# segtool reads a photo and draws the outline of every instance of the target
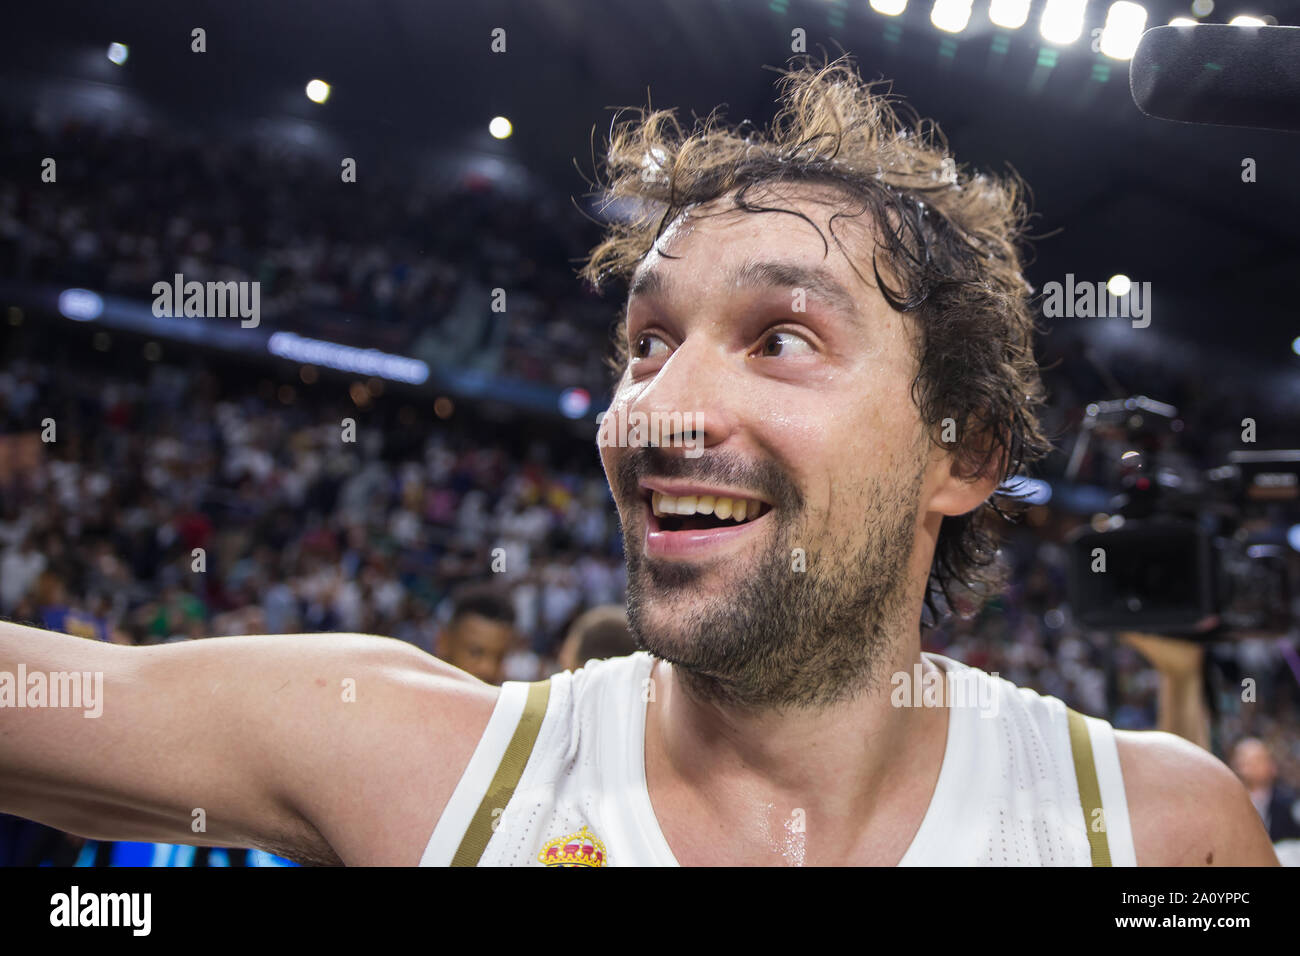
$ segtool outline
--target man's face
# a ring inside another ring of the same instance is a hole
[[[933,492],[941,470],[910,393],[917,368],[910,320],[890,309],[875,289],[855,273],[829,232],[827,220],[838,209],[788,189],[779,195],[751,195],[751,203],[799,210],[819,225],[830,248],[807,222],[791,214],[736,212],[728,201],[700,211],[726,210],[722,215],[678,220],[640,266],[631,284],[626,326],[631,357],[608,413],[645,421],[675,413],[702,428],[695,447],[617,447],[602,441],[601,456],[622,521],[629,572],[629,620],[641,646],[683,668],[705,692],[756,705],[807,705],[839,699],[872,675],[893,628],[917,625],[930,551],[912,548],[919,529],[937,533],[938,517],[927,523],[923,506]],[[871,274],[871,242],[864,219],[837,219],[834,229],[866,278]],[[747,501],[745,521],[720,517],[719,498]],[[698,514],[701,500],[714,514]]]
[[[1276,767],[1267,748],[1262,742],[1255,740],[1246,740],[1238,745],[1233,755],[1233,768],[1248,789],[1261,789],[1272,785],[1276,776]]]
[[[504,677],[503,665],[514,639],[514,629],[508,624],[467,612],[447,626],[443,633],[439,654],[443,660],[490,684],[500,684]]]

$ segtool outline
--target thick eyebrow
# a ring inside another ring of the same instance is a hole
[[[803,289],[811,296],[824,300],[836,309],[853,318],[859,318],[858,306],[855,299],[831,273],[820,267],[812,268],[793,262],[747,260],[729,274],[729,283],[737,287]],[[638,296],[654,297],[667,293],[673,283],[660,269],[648,268],[635,277],[629,289],[628,300]]]

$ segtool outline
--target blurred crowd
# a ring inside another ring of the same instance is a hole
[[[468,180],[449,188],[441,182],[362,166],[355,183],[342,183],[340,166],[308,153],[187,133],[0,115],[0,169],[15,174],[0,176],[0,277],[75,286],[153,301],[152,284],[181,273],[187,281],[259,281],[263,323],[347,344],[401,352],[437,365],[559,386],[602,387],[602,350],[590,346],[607,338],[614,310],[580,291],[570,258],[593,238],[581,233],[592,226],[561,200],[526,201]],[[55,187],[24,171],[40,168],[41,157],[57,159]],[[493,308],[495,289],[508,290],[503,310]]]
[[[426,422],[409,406],[385,405],[363,415],[353,407],[296,407],[256,394],[226,399],[213,377],[159,364],[146,382],[16,362],[0,372],[0,433],[13,442],[34,418],[57,421],[57,441],[39,444],[40,465],[0,477],[0,614],[8,618],[80,627],[88,635],[138,644],[227,634],[344,631],[388,634],[432,651],[446,599],[459,584],[487,575],[499,579],[513,594],[522,664],[511,664],[515,676],[532,677],[573,618],[586,608],[622,600],[624,574],[617,523],[601,473],[594,466],[578,471],[552,464],[546,444],[535,441],[511,451],[492,438]],[[341,421],[350,415],[359,421],[356,442],[343,441]],[[393,457],[398,442],[407,457]]]

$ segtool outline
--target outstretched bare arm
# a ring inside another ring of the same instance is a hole
[[[21,664],[29,687],[62,672],[90,673],[89,689],[102,680],[102,699],[69,706],[0,707],[0,809],[93,839],[154,841],[263,848],[307,863],[415,863],[490,717],[497,690],[401,641],[372,636],[339,634],[233,637],[147,647],[122,647],[0,622],[0,681],[8,672],[14,692],[35,703],[34,691],[16,686]]]

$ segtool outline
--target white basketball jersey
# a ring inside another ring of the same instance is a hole
[[[677,866],[651,806],[643,763],[647,689],[654,657],[641,653],[592,663],[574,673],[562,673],[538,683],[506,682],[478,745],[426,847],[420,865],[551,866]],[[1114,732],[1108,722],[1070,712],[1063,703],[939,655],[926,656],[945,672],[951,701],[947,740],[937,785],[926,814],[900,865],[1023,865],[1038,866],[1137,865]]]

